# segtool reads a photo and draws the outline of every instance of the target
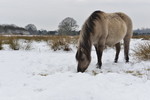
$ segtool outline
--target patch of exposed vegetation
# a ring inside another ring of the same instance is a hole
[[[140,60],[150,60],[150,42],[145,42],[144,44],[140,44],[133,50],[135,58],[139,59]]]
[[[2,45],[4,44],[8,44],[12,50],[17,50],[21,49],[26,50],[30,50],[31,48],[32,41],[40,42],[43,41],[47,42],[47,43],[50,47],[51,49],[55,51],[60,50],[69,51],[73,49],[71,49],[69,44],[73,44],[76,45],[78,40],[78,36],[57,36],[51,35],[53,36],[47,35],[48,36],[44,35],[43,36],[37,35],[27,35],[29,36],[25,35],[27,36],[21,35],[1,35],[0,38],[0,50],[4,49],[3,48]],[[19,40],[23,40],[25,42],[23,46],[22,43],[20,46],[19,42],[20,44]]]
[[[138,39],[149,40],[150,40],[150,35],[134,35],[132,38]]]

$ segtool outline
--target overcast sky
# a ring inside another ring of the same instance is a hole
[[[134,29],[145,27],[143,28],[149,27],[150,29],[150,0],[0,0],[0,24],[14,24],[18,26],[24,27],[28,24],[32,24],[36,25],[38,29],[57,30],[58,25],[63,19],[67,17],[71,17],[75,19],[76,20],[78,25],[81,27],[86,18],[94,11],[97,10],[101,10],[107,12],[123,12],[129,15],[133,21]]]

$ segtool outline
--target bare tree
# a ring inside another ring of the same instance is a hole
[[[76,20],[75,20],[72,18],[70,17],[68,17],[63,20],[62,21],[59,25],[58,28],[58,34],[61,35],[74,35],[77,30],[78,26]]]
[[[33,24],[27,24],[29,25],[25,26],[25,29],[29,31],[31,35],[32,34],[37,34],[37,29],[35,25]]]

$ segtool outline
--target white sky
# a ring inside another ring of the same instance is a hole
[[[0,24],[15,24],[15,25],[24,27],[28,24],[32,24],[36,25],[38,29],[57,30],[58,25],[64,18],[69,17],[70,17],[74,18],[77,22],[77,24],[81,27],[86,18],[94,11],[97,10],[101,10],[107,12],[123,12],[129,15],[133,21],[134,27],[135,28],[133,29],[145,27],[143,28],[149,27],[150,29],[150,0],[0,0]]]

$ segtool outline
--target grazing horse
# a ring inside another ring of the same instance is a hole
[[[129,62],[129,55],[128,57],[129,52],[129,48],[130,40],[132,36],[133,32],[132,31],[132,22],[130,18],[125,14],[120,12],[114,13],[107,13],[100,11],[94,11],[85,22],[82,27],[81,32],[80,30],[80,35],[78,43],[78,49],[76,55],[76,59],[78,63],[77,70],[79,72],[83,72],[86,70],[90,63],[91,59],[91,49],[93,44],[95,48],[98,60],[97,67],[101,68],[102,64],[101,58],[102,60],[102,54],[105,47],[106,46],[111,46],[115,45],[116,49],[116,53],[114,62],[117,63],[119,54],[120,52],[120,41],[123,40],[124,40],[124,53],[126,62]]]

